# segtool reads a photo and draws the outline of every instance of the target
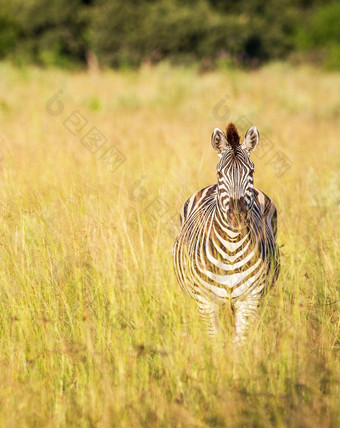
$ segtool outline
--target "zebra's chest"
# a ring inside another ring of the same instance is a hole
[[[208,223],[203,226],[196,228],[195,233],[191,233],[191,240],[187,242],[187,256],[190,260],[186,265],[187,274],[193,281],[210,294],[213,293],[217,298],[237,297],[257,286],[262,280],[265,274],[266,266],[261,249],[261,243],[257,240],[256,235],[251,229],[243,234],[236,234],[230,231],[228,232],[222,229],[215,223]]]

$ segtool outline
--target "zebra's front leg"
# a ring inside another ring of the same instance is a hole
[[[250,325],[254,322],[258,315],[259,301],[260,301],[259,297],[253,297],[251,296],[243,300],[236,301],[233,306],[234,306],[235,318],[235,333],[233,343],[241,347],[245,343],[247,338]]]
[[[201,297],[197,300],[200,317],[205,326],[208,333],[210,339],[214,339],[217,337],[219,330],[218,313],[218,309],[217,304],[206,299]]]

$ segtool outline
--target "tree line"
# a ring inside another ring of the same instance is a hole
[[[340,68],[340,5],[337,1],[321,0],[111,0],[10,0],[0,0],[0,59],[7,58],[17,63],[32,63],[69,67],[79,67],[98,63],[102,66],[117,67],[135,67],[146,61],[154,63],[166,59],[176,63],[199,62],[204,67],[214,67],[220,63],[248,67],[255,67],[271,60],[291,59],[295,61],[312,61],[330,68]]]

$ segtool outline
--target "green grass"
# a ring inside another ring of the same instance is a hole
[[[249,73],[232,70],[199,75],[193,70],[160,65],[156,68],[143,67],[139,72],[71,73],[33,68],[19,69],[0,64],[1,123],[0,222],[0,425],[8,427],[269,427],[336,427],[340,425],[339,303],[339,152],[340,114],[338,96],[340,75],[277,64]],[[255,184],[275,201],[279,212],[278,239],[282,254],[282,270],[276,286],[263,301],[258,324],[252,328],[250,340],[241,352],[232,348],[232,315],[228,307],[220,311],[226,346],[214,350],[202,331],[195,303],[181,293],[172,268],[172,247],[179,224],[178,214],[182,204],[194,191],[215,182],[217,158],[209,142],[212,129],[225,126],[228,121],[236,121],[245,115],[272,144],[271,150],[261,159],[255,156]],[[93,155],[80,140],[94,125],[107,139],[106,147],[114,145],[127,160],[111,173],[108,155],[103,148]],[[84,129],[72,136],[62,123],[76,109],[89,121]],[[61,88],[64,111],[56,117],[47,113],[46,102]],[[281,150],[293,165],[280,178],[270,159]],[[226,107],[216,115],[216,104],[228,94]]]

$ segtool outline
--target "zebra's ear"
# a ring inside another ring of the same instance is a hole
[[[220,129],[216,128],[214,129],[211,139],[211,143],[214,149],[218,154],[219,158],[220,157],[222,156],[222,152],[226,150],[228,145],[227,139],[225,134]]]
[[[260,137],[256,127],[252,126],[247,132],[245,136],[245,138],[241,146],[243,148],[242,149],[246,150],[249,154],[254,150],[255,150],[259,142]]]

